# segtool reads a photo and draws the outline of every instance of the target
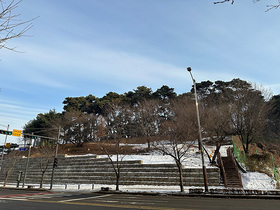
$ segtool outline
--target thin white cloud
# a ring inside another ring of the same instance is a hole
[[[184,70],[173,65],[145,57],[144,55],[131,54],[127,52],[110,50],[94,48],[79,44],[69,44],[68,49],[54,49],[43,46],[29,46],[28,51],[30,52],[21,60],[24,64],[22,68],[24,68],[24,73],[19,72],[18,69],[12,69],[16,74],[20,74],[20,76],[30,83],[40,84],[40,86],[48,86],[58,88],[70,88],[70,83],[76,79],[82,79],[94,81],[104,82],[111,79],[112,83],[125,80],[134,83],[141,81],[144,84],[153,82],[158,83],[170,80],[168,79],[182,81],[182,77]]]
[[[9,111],[13,110],[11,111],[15,114],[13,115],[19,116],[34,115],[34,113],[38,113],[39,111],[39,109],[32,109],[19,106],[12,105],[6,104],[2,104],[0,101],[0,107],[2,111]],[[40,111],[42,111],[41,109]]]
[[[25,113],[23,114],[30,113],[28,114],[42,112],[44,111],[44,109],[34,108],[30,104],[17,101],[12,100],[8,100],[2,99],[0,101],[0,108],[3,110],[7,109],[11,109],[15,110],[20,113]]]
[[[33,119],[40,113],[44,112],[46,111],[41,109],[35,108],[31,108],[31,106],[26,104],[24,105],[17,105],[19,104],[12,102],[14,101],[1,100],[0,103],[0,121],[1,125],[10,125],[11,130],[12,129],[22,129],[22,128],[29,120]]]

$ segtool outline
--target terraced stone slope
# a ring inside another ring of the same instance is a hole
[[[115,174],[110,161],[108,158],[99,158],[95,156],[77,156],[75,157],[59,157],[58,166],[55,170],[53,184],[115,184]],[[179,185],[179,180],[176,164],[142,164],[141,160],[136,161],[121,161],[121,170],[120,185],[155,185],[160,186]],[[42,173],[40,169],[39,163],[44,162],[42,158],[30,158],[29,165],[26,176],[26,185],[31,184],[39,184],[41,179]],[[184,184],[186,186],[204,186],[202,169],[198,168],[183,168]],[[25,171],[27,157],[19,160],[13,168],[8,177],[8,183],[16,183],[17,175],[19,171]],[[209,186],[220,186],[220,172],[219,168],[207,168],[207,173]],[[53,160],[51,160],[44,178],[44,184],[50,184],[51,176]],[[11,164],[7,161],[4,161],[0,176],[0,182],[4,182],[5,173]]]

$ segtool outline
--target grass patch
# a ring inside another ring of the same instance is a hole
[[[254,172],[258,172],[265,173],[271,177],[273,177],[277,180],[279,180],[280,178],[280,172],[279,174],[280,168],[280,159],[279,154],[280,148],[278,145],[258,142],[259,143],[250,144],[248,153],[244,152],[242,144],[238,137],[234,136],[233,139],[234,150],[235,156],[244,168],[245,168],[249,171]]]

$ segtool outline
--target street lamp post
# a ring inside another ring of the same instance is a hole
[[[208,192],[208,185],[207,174],[204,159],[204,153],[202,144],[202,140],[201,129],[199,113],[198,102],[196,86],[196,83],[192,75],[191,71],[191,67],[189,67],[188,66],[187,71],[189,71],[193,82],[195,98],[196,106],[197,118],[198,124],[199,142],[198,140],[199,145],[199,149],[201,154],[202,162],[203,175],[204,179],[205,192]]]

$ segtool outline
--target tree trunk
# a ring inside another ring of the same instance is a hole
[[[148,134],[146,134],[146,137],[148,145],[148,151],[150,151],[150,139]]]
[[[216,149],[214,153],[213,157],[211,161],[211,164],[215,163],[215,160],[219,152],[221,146],[219,143],[217,146],[216,144]]]
[[[247,135],[246,144],[246,148],[245,153],[247,154],[249,150],[249,139]]]
[[[205,148],[204,146],[203,148],[204,150],[206,155],[207,155],[208,158],[210,163],[211,163],[211,158],[208,152]]]
[[[3,186],[4,188],[6,186],[8,178],[10,171],[10,170],[6,172],[5,180]]]
[[[42,175],[40,183],[40,188],[43,188],[43,184],[45,173],[47,171],[42,171]]]
[[[116,175],[116,191],[119,191],[119,177],[120,179],[119,171]]]
[[[239,136],[239,137],[241,140],[242,146],[245,153],[248,153],[246,152],[247,148],[246,150],[247,146],[246,148],[247,140],[246,142],[242,135]]]
[[[248,153],[249,149],[249,141],[248,136],[247,134],[245,138],[244,139],[242,135],[241,134],[241,139],[244,152],[247,153]]]
[[[5,187],[6,186],[9,175],[12,169],[11,167],[6,173],[5,180],[3,186]]]
[[[179,173],[180,187],[180,191],[183,192],[184,192],[183,176],[182,166],[183,165],[179,162],[177,162],[178,171]]]

